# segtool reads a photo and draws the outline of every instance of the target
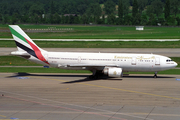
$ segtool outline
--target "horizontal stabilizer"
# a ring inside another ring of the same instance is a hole
[[[29,56],[30,58],[30,54],[24,51],[15,51],[11,52],[11,55],[20,56]]]

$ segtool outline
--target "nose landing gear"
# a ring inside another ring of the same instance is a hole
[[[157,78],[157,73],[156,71],[153,77],[156,78]]]

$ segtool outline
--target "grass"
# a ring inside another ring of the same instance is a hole
[[[157,73],[159,74],[169,74],[180,75],[180,69],[169,69],[171,70],[161,71]],[[154,72],[130,72],[127,74],[154,74]]]
[[[177,68],[178,67],[180,67],[180,57],[172,57],[170,58],[178,64]]]
[[[163,27],[145,27],[145,30],[143,31],[136,31],[134,26],[132,27],[125,27],[115,26],[111,27],[107,26],[56,26],[56,28],[69,28],[67,27],[73,28],[73,31],[67,31],[60,33],[30,33],[29,35],[33,38],[55,38],[78,39],[180,39],[180,37],[179,32],[180,32],[179,28]],[[46,26],[42,26],[43,28]],[[37,27],[36,25],[35,27]]]
[[[72,30],[61,30],[61,32],[47,32],[49,33],[43,32],[32,32],[26,33],[33,39],[180,39],[180,31],[179,27],[145,27],[145,30],[143,31],[137,31],[135,30],[135,26],[131,26],[127,27],[128,26],[93,26],[87,25],[89,26],[83,25],[19,25],[22,29],[26,30],[27,29],[42,29],[55,28],[57,29],[72,28]],[[0,35],[1,38],[12,38],[11,34],[8,32],[1,32]],[[0,29],[9,29],[7,25],[0,25]]]
[[[44,48],[180,48],[180,41],[168,41],[164,42],[152,41],[131,41],[127,42],[121,41],[106,42],[98,41],[34,41],[39,47]],[[16,42],[7,40],[3,40],[1,41],[0,42],[0,47],[16,47],[15,43]]]
[[[0,56],[0,66],[43,66],[39,64],[37,64],[35,63],[25,59],[15,56]]]

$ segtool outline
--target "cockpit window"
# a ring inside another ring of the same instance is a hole
[[[166,62],[170,62],[174,60],[168,59],[167,58]]]

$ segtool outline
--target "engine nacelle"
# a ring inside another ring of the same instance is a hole
[[[111,67],[108,67],[104,68],[103,72],[104,74],[109,76],[110,77],[122,77],[123,75],[122,68]]]

